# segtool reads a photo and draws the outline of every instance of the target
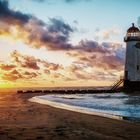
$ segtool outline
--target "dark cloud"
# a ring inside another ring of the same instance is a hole
[[[68,43],[70,35],[70,33],[72,33],[74,31],[71,26],[65,23],[62,19],[50,18],[50,23],[47,27],[46,25],[46,30],[42,30],[41,28],[38,28],[40,32],[40,37],[39,37],[38,41],[43,45],[44,44],[48,44],[47,48],[57,50],[62,49],[70,49],[72,47],[71,44]],[[38,37],[33,36],[36,38],[38,38]]]
[[[32,17],[30,15],[24,14],[18,11],[11,10],[9,7],[8,2],[7,0],[0,0],[0,20],[3,20],[11,24],[19,23],[22,24],[29,22],[27,21]]]
[[[79,49],[80,50],[87,51],[85,52],[90,52],[95,51],[93,52],[107,53],[110,51],[101,45],[103,44],[99,44],[98,42],[91,40],[81,40],[77,46],[78,47],[74,47],[78,50]]]
[[[60,33],[65,36],[69,37],[70,32],[73,32],[73,30],[68,24],[64,23],[64,21],[60,19],[52,18],[50,18],[50,22],[52,23],[48,26],[48,31],[52,33],[57,33],[55,34]]]
[[[65,50],[80,51],[89,52],[93,51],[105,53],[109,53],[110,49],[105,47],[105,44],[100,45],[99,43],[91,40],[84,40],[80,41],[78,45],[74,46],[71,44],[67,42],[69,42],[70,34],[75,31],[71,26],[66,23],[61,19],[52,18],[48,19],[50,20],[49,24],[47,24],[35,17],[26,15],[24,14],[20,14],[28,18],[27,22],[26,22],[23,27],[20,23],[15,22],[18,27],[18,32],[17,36],[21,39],[22,38],[24,42],[31,45],[36,48],[45,47],[48,49],[57,50]],[[9,9],[8,4],[7,2],[1,1],[1,4],[6,5],[4,9],[8,9],[6,10],[1,10],[3,14],[6,11],[8,11],[12,13],[15,13],[15,11]],[[12,16],[12,19],[18,20],[22,20],[22,18],[18,18],[17,14],[14,14],[16,16]],[[9,14],[9,16],[13,15],[13,14]],[[7,19],[7,17],[3,17],[6,19]],[[34,63],[30,65],[35,65]]]
[[[61,19],[51,18],[49,24],[47,24],[37,18],[33,16],[28,14],[24,14],[18,11],[15,11],[9,8],[8,3],[8,1],[0,0],[0,20],[3,24],[1,27],[0,32],[4,34],[5,33],[14,36],[12,32],[8,32],[11,31],[11,25],[12,25],[16,28],[17,32],[15,37],[18,39],[19,37],[21,40],[21,36],[22,36],[22,40],[27,44],[29,44],[36,48],[45,47],[49,49],[59,50],[62,49],[67,49],[71,48],[71,44],[68,43],[70,34],[74,31],[71,26],[70,26]],[[4,28],[5,23],[6,24],[8,25],[7,28]]]

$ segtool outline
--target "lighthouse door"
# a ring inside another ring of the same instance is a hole
[[[125,71],[125,80],[128,80],[128,71]]]

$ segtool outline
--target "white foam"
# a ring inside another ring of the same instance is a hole
[[[29,99],[30,102],[34,102],[46,105],[50,105],[49,106],[61,109],[69,110],[70,111],[82,113],[86,114],[99,116],[118,120],[123,120],[123,117],[118,115],[114,115],[106,113],[96,112],[85,109],[87,108],[80,107],[69,105],[62,103],[51,101],[50,101],[46,99],[39,98],[39,96],[36,96]]]

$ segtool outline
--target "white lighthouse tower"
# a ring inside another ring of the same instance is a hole
[[[133,22],[132,27],[130,27],[127,31],[127,33],[124,39],[124,40],[126,43],[126,57],[125,68],[124,85],[124,89],[128,91],[132,91],[139,90],[140,92],[140,32],[139,28],[135,27],[134,23]]]

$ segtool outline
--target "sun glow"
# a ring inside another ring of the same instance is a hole
[[[13,88],[13,84],[6,81],[0,80],[0,88]]]

